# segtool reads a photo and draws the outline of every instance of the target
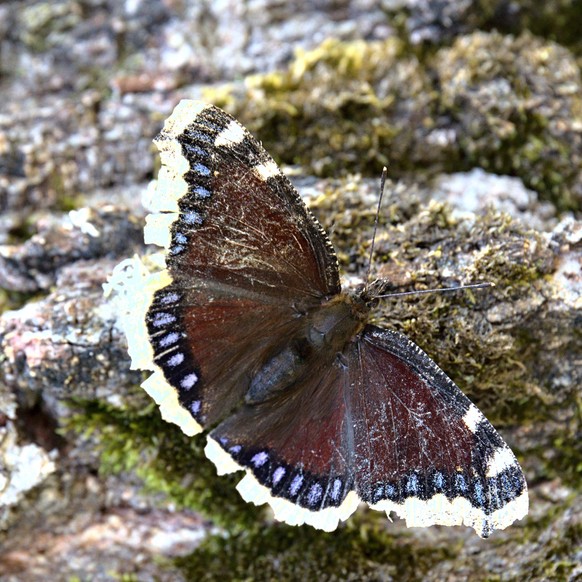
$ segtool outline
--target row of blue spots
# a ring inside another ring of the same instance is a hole
[[[181,144],[186,151],[188,155],[193,157],[198,156],[204,158],[208,158],[210,154],[209,151],[204,149],[197,145],[189,143],[185,141]]]
[[[307,505],[314,507],[320,502],[324,494],[324,489],[322,485],[316,482],[311,484],[306,496]],[[290,497],[297,497],[305,483],[305,476],[301,474],[296,474],[288,485],[287,490]],[[269,453],[263,450],[256,453],[250,458],[250,463],[253,467],[258,469],[264,466],[269,460]],[[343,490],[343,480],[339,477],[334,479],[333,483],[329,492],[330,498],[336,502],[340,500]],[[288,473],[288,469],[284,465],[279,465],[273,472],[271,476],[271,481],[274,486],[278,485]],[[238,457],[243,449],[242,445],[231,445],[227,450],[233,456]],[[230,440],[226,437],[220,437],[219,441],[225,448]]]
[[[180,351],[175,351],[184,334],[181,330],[169,329],[157,342],[157,348],[162,349],[169,348],[169,352],[175,352],[166,357],[162,367],[177,368],[182,365],[185,360],[185,354]],[[151,320],[151,325],[155,328],[159,329],[160,333],[164,333],[163,329],[177,322],[177,317],[173,313],[165,311],[155,312]],[[177,291],[172,290],[164,292],[158,292],[154,303],[169,307],[178,303],[182,299],[183,295]],[[191,390],[198,381],[198,377],[196,373],[191,371],[186,371],[178,381],[178,386],[185,390]],[[200,410],[201,405],[200,401],[196,401],[189,405],[189,409],[195,416]],[[151,336],[150,341],[155,342],[154,338]],[[159,354],[163,357],[166,354]],[[158,333],[154,334],[157,338]]]

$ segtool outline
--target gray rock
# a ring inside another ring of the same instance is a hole
[[[456,216],[478,215],[489,208],[506,213],[531,228],[539,231],[550,230],[555,227],[558,221],[555,209],[550,203],[540,203],[536,192],[526,188],[519,178],[489,174],[481,169],[477,168],[468,172],[441,176],[434,184],[433,199],[446,201],[454,207]]]

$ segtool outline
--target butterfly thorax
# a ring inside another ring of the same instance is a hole
[[[327,367],[337,359],[341,364],[341,354],[345,347],[363,329],[370,309],[358,295],[342,293],[299,316],[302,320],[298,333],[289,339],[281,349],[267,359],[252,379],[245,397],[246,403],[253,404],[263,402],[282,391],[290,388],[307,374],[313,374],[321,367]]]

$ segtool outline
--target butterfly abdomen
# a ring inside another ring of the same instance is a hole
[[[257,404],[266,400],[275,394],[280,392],[292,384],[305,367],[305,361],[296,345],[291,344],[286,346],[279,352],[269,359],[259,370],[252,379],[248,390],[245,396],[245,402],[248,404]]]
[[[367,307],[351,296],[341,294],[329,302],[325,303],[313,310],[302,315],[304,322],[296,336],[289,338],[287,344],[267,359],[252,378],[244,400],[248,404],[258,404],[291,387],[308,373],[312,374],[320,367],[329,365],[344,348],[349,341],[363,328],[363,321],[367,314]]]

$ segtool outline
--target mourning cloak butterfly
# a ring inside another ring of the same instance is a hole
[[[365,294],[341,291],[336,257],[329,238],[267,152],[234,118],[216,107],[186,99],[176,107],[156,141],[162,164],[157,185],[152,191],[145,240],[167,249],[157,256],[159,270],[149,274],[137,258],[123,262],[115,271],[110,283],[126,300],[124,323],[133,367],[154,371],[142,386],[159,403],[164,418],[179,425],[187,435],[210,429],[206,452],[221,474],[242,470],[247,473],[237,487],[246,501],[270,504],[277,519],[295,525],[306,523],[329,532],[350,515],[362,500],[378,511],[395,512],[410,526],[467,524],[483,537],[527,515],[528,501],[525,478],[513,454],[485,417],[423,351],[402,335],[367,323],[372,299]]]

